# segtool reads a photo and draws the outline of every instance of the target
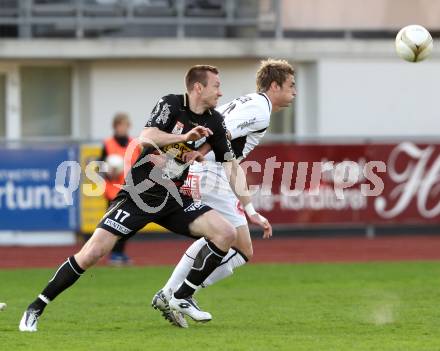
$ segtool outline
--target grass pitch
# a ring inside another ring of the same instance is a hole
[[[190,329],[178,329],[168,324],[150,306],[151,296],[163,285],[172,267],[125,268],[121,269],[99,268],[88,271],[75,286],[63,294],[47,308],[39,324],[39,332],[31,334],[18,332],[18,323],[25,307],[40,291],[55,271],[45,269],[0,271],[0,302],[8,302],[8,308],[0,313],[0,350],[8,351],[29,350],[204,350],[338,350],[400,350],[440,350],[440,283],[440,264],[427,262],[423,263],[314,264],[294,265],[249,265],[238,270],[234,276],[198,293],[199,304],[213,314],[213,321],[206,324],[191,323]]]

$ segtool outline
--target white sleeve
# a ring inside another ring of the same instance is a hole
[[[267,111],[263,110],[257,106],[253,106],[255,107],[251,109],[246,109],[242,114],[236,115],[232,118],[226,120],[226,124],[227,128],[231,135],[232,140],[240,137],[245,136],[257,131],[261,131],[266,129],[269,125],[270,118]]]

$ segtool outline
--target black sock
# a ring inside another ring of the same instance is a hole
[[[195,289],[194,287],[201,285],[210,274],[220,265],[223,258],[227,253],[222,251],[210,241],[200,249],[195,258],[193,266],[186,279],[174,294],[175,298],[185,298],[190,296],[194,293]]]
[[[62,292],[68,288],[75,283],[84,271],[84,270],[80,268],[75,259],[74,256],[71,256],[61,265],[52,278],[42,293],[38,296],[36,300],[29,305],[28,309],[32,309],[38,311],[40,315],[48,303],[54,299]]]

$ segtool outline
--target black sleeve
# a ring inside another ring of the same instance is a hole
[[[216,162],[225,162],[230,161],[235,158],[230,142],[227,137],[227,130],[224,121],[223,117],[218,113],[214,111],[213,114],[213,123],[211,128],[214,134],[208,138],[207,141],[210,145],[215,155]]]
[[[98,161],[105,161],[108,155],[107,156],[107,152],[105,144],[104,143],[102,148],[100,158],[99,156]]]
[[[106,161],[108,154],[105,143],[104,143],[102,147],[101,154],[97,161]],[[99,173],[103,178],[108,179],[109,174],[108,173],[103,171],[99,172],[99,167],[96,167],[95,171]]]
[[[168,95],[161,98],[153,109],[149,118],[146,123],[145,127],[155,127],[161,130],[166,131],[170,124],[175,119],[176,113],[179,109],[179,100],[177,95]]]

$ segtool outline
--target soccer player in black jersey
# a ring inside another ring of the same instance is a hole
[[[194,237],[207,237],[207,243],[197,253],[193,266],[184,282],[169,301],[173,311],[187,315],[197,321],[208,321],[212,316],[207,312],[201,311],[192,298],[193,293],[221,262],[236,237],[235,228],[218,213],[200,202],[196,202],[190,197],[180,193],[179,189],[186,177],[188,168],[183,161],[185,152],[197,149],[198,145],[207,142],[214,152],[216,161],[223,163],[232,188],[243,205],[251,203],[244,174],[235,158],[227,138],[223,117],[213,109],[221,95],[218,71],[214,66],[198,65],[190,68],[185,77],[187,95],[168,95],[159,100],[139,137],[144,150],[128,173],[123,187],[98,225],[93,235],[78,253],[70,257],[60,266],[44,289],[25,311],[19,325],[19,331],[37,331],[37,322],[47,304],[76,282],[81,275],[102,257],[108,254],[119,237],[130,237],[150,222],[155,222],[174,232]],[[265,218],[257,213],[249,218],[251,222],[260,226],[267,232],[271,232],[271,226]],[[167,163],[162,167],[158,167],[154,164],[152,155],[164,152],[167,156]]]
[[[285,60],[268,59],[262,61],[256,75],[256,82],[257,92],[244,95],[224,104],[216,109],[222,113],[230,138],[232,148],[237,159],[244,160],[261,141],[269,127],[272,111],[279,111],[291,104],[296,95],[296,91],[293,67]],[[245,214],[251,215],[255,210],[250,203],[247,208],[241,208],[239,201],[231,189],[224,173],[222,166],[215,162],[208,143],[195,151],[186,153],[183,157],[188,160],[195,159],[199,161],[190,166],[188,176],[182,191],[186,189],[195,197],[219,212],[236,228],[237,238],[228,253],[223,259],[221,265],[199,286],[205,288],[231,275],[239,267],[247,263],[253,256],[253,250],[251,237]],[[192,267],[195,255],[206,242],[204,238],[200,238],[190,245],[181,258],[167,282],[154,296],[152,300],[152,307],[162,312],[163,317],[177,326],[185,328],[189,325],[182,314],[166,314],[169,300],[173,293],[182,283]]]

